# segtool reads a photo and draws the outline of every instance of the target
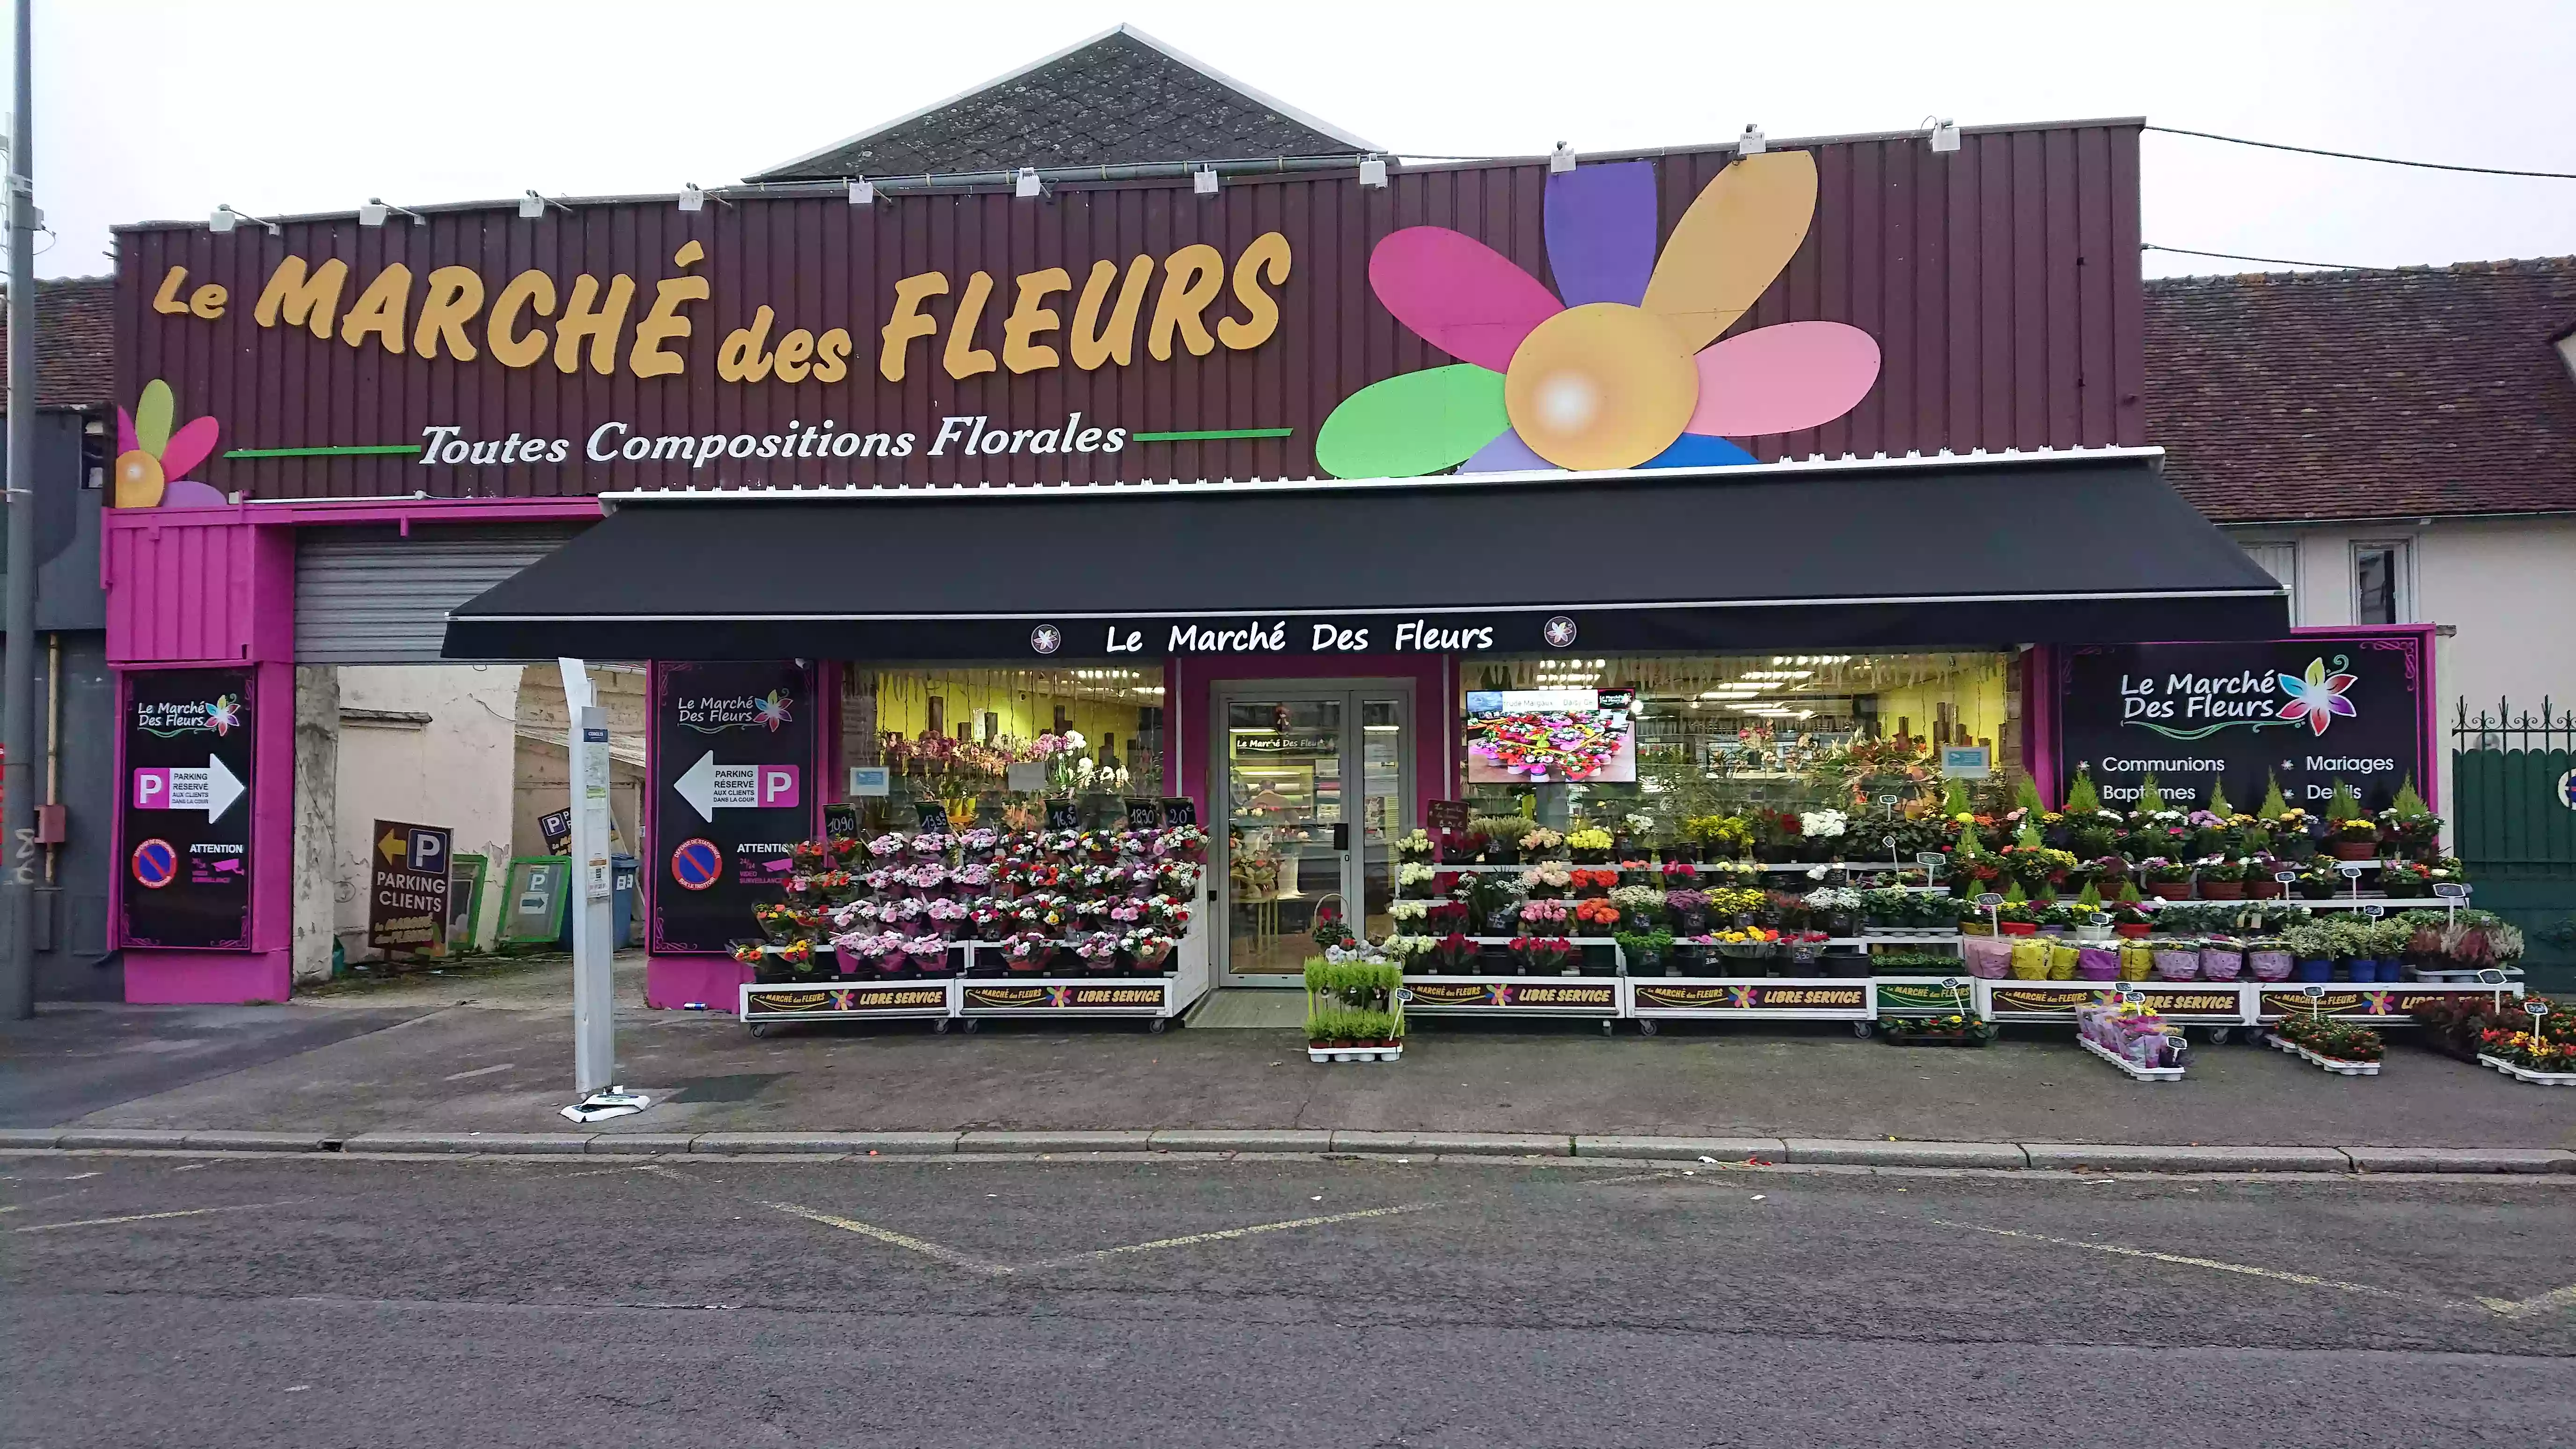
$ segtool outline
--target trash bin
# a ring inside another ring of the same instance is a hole
[[[640,944],[635,908],[639,865],[637,857],[616,853],[611,858],[613,909],[612,949]]]

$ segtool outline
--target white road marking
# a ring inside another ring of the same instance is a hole
[[[54,1231],[62,1229],[181,1218],[225,1212],[252,1210],[283,1205],[298,1200],[281,1200],[276,1202],[244,1204],[105,1217],[17,1227],[9,1231],[20,1234]]]
[[[1087,1252],[1033,1263],[1012,1271],[1032,1271],[1142,1252],[1233,1240],[1260,1234],[1412,1213],[1444,1205],[1436,1201],[1332,1214],[1194,1234]]]
[[[918,1253],[957,1268],[987,1276],[1007,1276],[1139,1253],[1236,1240],[1262,1234],[1419,1212],[1443,1205],[1433,1202],[1358,1210],[1193,1234],[1067,1255],[1017,1266],[990,1263],[928,1240],[853,1219],[790,1203],[764,1201],[763,1206]]]
[[[1009,1268],[975,1259],[939,1244],[848,1218],[789,1203],[767,1201],[766,1207],[924,1255],[951,1266],[988,1276],[1000,1276],[1012,1272]]]
[[[442,1080],[448,1082],[461,1081],[511,1070],[514,1063],[503,1063],[464,1071],[446,1076]]]
[[[2546,1311],[2576,1307],[2576,1284],[2521,1300],[2508,1300],[2481,1296],[2479,1303],[2503,1316],[2515,1318],[2529,1317]]]
[[[1997,1227],[1933,1220],[1939,1226],[1964,1229],[2021,1240],[2185,1266],[2192,1266],[2291,1283],[2395,1300],[2411,1300],[2414,1296],[2376,1287],[2285,1271],[2096,1242],[2068,1240]]]

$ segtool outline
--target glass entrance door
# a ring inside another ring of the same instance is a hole
[[[1380,937],[1388,933],[1387,907],[1393,896],[1393,843],[1410,825],[1410,690],[1408,684],[1274,683],[1221,685],[1212,715],[1213,750],[1224,829],[1211,833],[1225,890],[1219,984],[1297,986],[1319,922],[1338,919],[1355,932]]]

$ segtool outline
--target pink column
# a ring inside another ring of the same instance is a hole
[[[125,999],[138,1003],[235,1003],[285,1000],[292,987],[294,758],[293,529],[254,521],[245,507],[166,510],[106,510],[102,544],[102,580],[108,591],[108,659],[120,676],[156,668],[253,666],[254,766],[247,805],[251,812],[251,930],[248,950],[184,950],[131,947],[124,951]],[[117,944],[123,945],[123,893],[131,878],[123,866],[134,844],[124,839],[119,810],[110,909]],[[126,790],[124,693],[120,679],[116,781]]]

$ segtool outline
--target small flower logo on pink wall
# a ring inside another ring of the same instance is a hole
[[[114,466],[113,507],[130,508],[221,506],[227,501],[222,494],[208,484],[186,479],[185,475],[214,453],[219,427],[214,417],[200,417],[174,429],[175,398],[167,382],[156,378],[144,386],[133,413],[118,408],[118,453]]]
[[[1725,335],[1747,315],[1806,239],[1819,186],[1813,156],[1792,150],[1740,158],[1698,192],[1658,252],[1658,164],[1638,162],[1583,166],[1547,177],[1543,210],[1545,248],[1556,291],[1473,237],[1439,226],[1398,229],[1372,250],[1370,287],[1395,319],[1460,362],[1390,377],[1346,397],[1322,425],[1316,446],[1321,467],[1338,477],[1415,476],[1464,464],[1467,472],[1560,468],[1587,471],[1751,463],[1755,459],[1730,439],[1811,429],[1851,411],[1877,382],[1882,357],[1876,340],[1859,328],[1832,321],[1786,322]]]

